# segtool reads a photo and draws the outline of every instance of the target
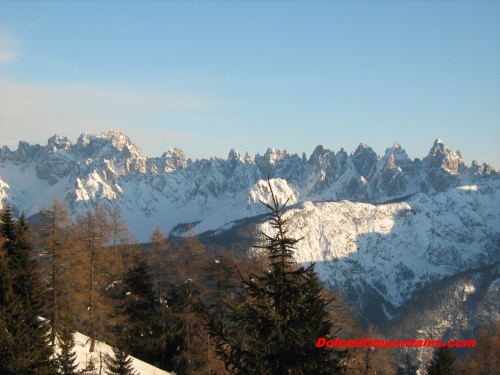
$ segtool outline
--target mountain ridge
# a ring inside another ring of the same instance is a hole
[[[380,158],[371,147],[361,143],[350,155],[343,148],[336,153],[321,145],[316,147],[308,160],[306,155],[288,154],[285,150],[270,148],[262,155],[258,154],[253,158],[247,154],[243,156],[233,148],[226,159],[213,157],[194,161],[188,159],[180,149],[170,149],[159,157],[148,158],[124,133],[116,131],[98,134],[82,134],[74,145],[67,137],[55,135],[49,138],[46,146],[34,145],[21,141],[14,152],[4,145],[0,152],[0,201],[4,204],[8,199],[16,210],[32,214],[48,203],[48,196],[59,196],[68,206],[74,216],[101,203],[109,207],[119,206],[126,216],[140,216],[153,225],[160,223],[167,232],[180,222],[196,222],[215,215],[222,218],[224,209],[236,199],[235,205],[246,206],[248,210],[241,215],[251,216],[259,211],[258,201],[264,197],[259,181],[265,180],[268,174],[278,181],[276,189],[293,197],[295,201],[322,200],[345,200],[376,203],[392,200],[419,192],[428,193],[442,192],[450,188],[498,178],[498,173],[490,164],[474,162],[469,168],[462,160],[460,154],[449,149],[438,138],[425,158],[411,160],[397,141]],[[27,181],[30,174],[36,186],[31,192]],[[139,233],[146,227],[137,225],[139,240],[147,239]],[[166,210],[173,216],[166,219],[158,212]],[[229,217],[223,224],[238,218]],[[41,195],[44,199],[34,199],[34,195]]]

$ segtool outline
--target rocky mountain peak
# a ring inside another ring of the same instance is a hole
[[[311,156],[308,161],[309,164],[316,164],[321,163],[322,160],[324,155],[328,153],[329,151],[326,147],[322,145],[318,145],[315,149],[311,155]]]
[[[290,158],[290,155],[283,149],[268,148],[265,154],[261,157],[258,153],[255,158],[255,162],[262,174],[262,176],[267,176],[268,173],[271,173],[272,178],[276,169],[279,164]]]
[[[373,150],[373,149],[365,144],[361,143],[355,151],[351,155],[352,160],[355,167],[359,174],[366,177],[371,173],[375,166],[378,160],[377,154]]]
[[[48,139],[47,145],[45,148],[46,152],[55,152],[58,150],[66,150],[71,148],[72,144],[68,137],[55,135]]]
[[[426,158],[429,167],[434,168],[442,168],[450,173],[454,174],[458,173],[459,167],[465,165],[460,156],[456,153],[450,150],[440,139],[436,139],[433,146],[430,151]]]
[[[112,131],[100,134],[82,134],[73,146],[68,138],[56,135],[50,138],[46,147],[20,142],[17,150],[11,151],[6,147],[1,150],[0,177],[10,188],[8,196],[16,196],[19,201],[19,209],[29,213],[46,204],[30,197],[25,181],[27,177],[25,165],[30,165],[35,168],[36,174],[32,176],[35,187],[42,179],[55,188],[42,194],[34,187],[31,192],[37,197],[59,194],[65,194],[69,205],[76,213],[79,209],[77,197],[88,207],[103,202],[136,213],[137,217],[152,215],[157,211],[157,202],[166,202],[167,207],[175,206],[185,221],[198,220],[204,212],[222,207],[224,198],[229,201],[245,194],[256,183],[267,178],[269,172],[272,178],[285,179],[299,196],[314,200],[348,200],[378,203],[421,192],[431,194],[466,184],[472,185],[481,180],[497,179],[498,175],[492,167],[486,164],[474,163],[471,168],[466,167],[457,153],[450,150],[438,139],[427,156],[421,161],[417,159],[411,161],[399,142],[395,142],[380,159],[367,144],[360,144],[350,155],[343,149],[336,153],[321,145],[317,146],[309,159],[288,153],[282,149],[269,148],[263,156],[257,154],[253,160],[247,153],[244,157],[233,148],[226,159],[216,158],[193,161],[187,160],[182,150],[175,148],[164,153],[161,157],[149,158],[141,154],[139,148],[120,132]],[[191,216],[182,213],[186,207],[197,215]]]
[[[31,145],[27,142],[23,141],[20,141],[16,150],[12,154],[13,160],[18,163],[27,164],[31,160],[36,157],[42,148],[40,145]]]
[[[285,149],[281,149],[269,148],[266,152],[263,157],[263,160],[267,161],[269,164],[274,165],[278,163],[281,160],[289,156]]]
[[[383,171],[383,170],[394,169],[400,168],[400,169],[413,174],[414,168],[411,160],[406,153],[399,142],[395,142],[392,147],[387,149],[383,157],[379,161],[377,169]]]
[[[227,160],[230,161],[232,160],[241,161],[239,160],[243,161],[243,159],[241,157],[239,152],[233,148],[229,152]]]
[[[183,169],[187,167],[187,161],[183,151],[178,148],[174,148],[169,150],[160,157],[163,163],[163,170],[169,172],[167,171],[172,171],[180,169]]]
[[[88,157],[102,157],[107,159],[111,159],[117,157],[138,158],[143,157],[143,155],[138,147],[124,134],[118,131],[111,131],[99,134],[81,134],[75,145],[75,151]],[[127,150],[122,154],[122,152],[126,146]]]

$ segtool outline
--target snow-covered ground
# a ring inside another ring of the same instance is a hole
[[[97,370],[101,367],[106,370],[106,366],[103,359],[108,355],[113,356],[113,352],[112,347],[104,343],[97,341],[94,352],[90,353],[89,351],[90,341],[89,337],[78,332],[76,332],[74,336],[75,340],[75,351],[77,356],[77,360],[79,365],[78,369],[84,369],[87,363],[93,358]],[[132,365],[135,371],[140,375],[175,375],[175,373],[162,370],[155,367],[132,356],[133,361]]]
[[[396,308],[411,297],[421,287],[450,275],[495,263],[500,259],[497,239],[500,233],[500,187],[498,183],[484,185],[464,186],[431,195],[418,193],[402,202],[378,205],[346,201],[336,202],[303,202],[285,213],[285,218],[290,218],[290,232],[296,238],[303,238],[298,244],[295,257],[298,262],[305,264],[316,262],[316,270],[327,285],[351,285],[356,289],[368,284]],[[274,233],[268,221],[258,228],[265,233]]]

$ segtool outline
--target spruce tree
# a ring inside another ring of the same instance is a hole
[[[231,374],[287,374],[334,374],[343,372],[342,356],[346,353],[328,349],[314,347],[319,336],[333,339],[337,331],[330,317],[329,307],[332,301],[324,298],[313,264],[307,268],[296,266],[293,257],[295,245],[300,241],[288,235],[287,220],[283,216],[286,204],[280,205],[268,178],[272,200],[272,204],[264,203],[270,212],[271,224],[275,231],[273,235],[264,234],[266,244],[258,247],[265,249],[270,263],[267,271],[260,274],[253,273],[247,278],[241,278],[246,291],[238,304],[229,305],[229,319],[227,323],[212,320],[209,324],[218,353],[224,361]]]
[[[132,268],[128,270],[125,276],[125,310],[128,320],[128,325],[131,338],[130,345],[130,352],[136,357],[146,361],[152,361],[154,354],[152,349],[154,346],[154,341],[157,335],[153,328],[154,321],[155,303],[152,278],[150,272],[150,268],[143,255],[137,252],[133,257]]]
[[[418,367],[411,355],[410,351],[406,351],[404,355],[404,363],[403,367],[398,367],[397,371],[397,375],[417,375]]]
[[[57,356],[57,374],[64,375],[79,375],[82,373],[77,370],[78,366],[76,353],[74,349],[75,343],[73,333],[73,325],[69,319],[65,319],[61,324],[61,328],[59,334],[59,352]]]
[[[28,227],[23,214],[18,222],[14,221],[11,207],[7,206],[0,216],[1,223],[0,232],[2,238],[2,246],[0,250],[0,279],[0,324],[3,328],[0,351],[0,368],[5,374],[26,373],[48,374],[53,372],[52,349],[48,342],[47,335],[48,331],[46,321],[40,318],[44,310],[44,304],[43,299],[44,291],[35,261],[30,259],[31,244],[28,234]]]
[[[126,351],[125,338],[121,337],[117,342],[116,346],[113,349],[113,356],[108,356],[105,360],[106,365],[108,369],[106,372],[109,375],[138,375],[135,371],[132,366],[133,361]]]
[[[427,375],[451,375],[455,373],[453,366],[455,359],[452,352],[450,348],[446,347],[442,347],[434,351],[433,357],[430,362],[427,368]]]
[[[9,265],[9,260],[5,246],[7,239],[2,236],[0,240],[2,245],[0,249],[0,345],[0,373],[5,374],[17,373],[19,369],[23,369],[23,355],[21,350],[25,342],[24,335],[26,330],[26,326],[23,321],[23,307],[21,303],[21,298],[13,292],[13,277]]]

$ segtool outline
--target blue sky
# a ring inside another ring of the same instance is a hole
[[[186,1],[19,1],[1,0],[0,5],[0,143],[15,149],[19,140],[43,144],[54,134],[67,135],[74,143],[80,133],[98,133],[113,129],[124,131],[148,156],[159,156],[169,148],[180,147],[189,158],[226,157],[231,147],[249,155],[263,154],[268,147],[283,148],[290,152],[311,154],[315,146],[322,144],[336,152],[342,147],[351,152],[360,143],[367,143],[380,155],[397,140],[412,158],[425,157],[436,138],[441,138],[451,149],[460,149],[468,165],[474,159],[500,167],[500,2],[496,1],[352,1]]]

